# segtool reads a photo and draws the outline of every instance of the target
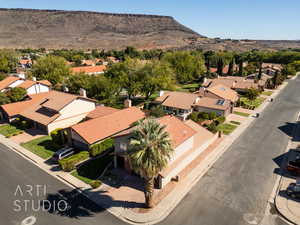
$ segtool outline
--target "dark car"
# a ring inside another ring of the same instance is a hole
[[[300,198],[300,181],[298,184],[298,182],[296,183],[291,183],[288,187],[286,191],[288,196],[292,197],[293,198]]]
[[[51,159],[54,162],[58,162],[58,160],[60,160],[64,158],[68,157],[74,154],[75,153],[75,149],[71,147],[65,147],[55,152]]]

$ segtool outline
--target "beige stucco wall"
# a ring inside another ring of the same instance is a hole
[[[58,128],[66,128],[76,124],[81,121],[86,117],[88,113],[95,109],[96,106],[94,102],[89,101],[82,99],[77,99],[72,102],[63,108],[60,112],[61,115],[54,121],[48,125],[48,131],[49,133],[54,130]]]
[[[209,139],[189,155],[182,160],[172,171],[168,173],[168,175],[161,180],[162,186],[163,187],[168,183],[170,182],[173,177],[175,177],[185,168],[195,159],[213,142],[218,138],[217,134],[212,137],[214,138]]]
[[[229,110],[226,111],[214,109],[198,106],[196,106],[194,107],[195,111],[200,112],[204,112],[208,113],[213,112],[217,113],[217,115],[222,116],[227,116],[229,114]]]

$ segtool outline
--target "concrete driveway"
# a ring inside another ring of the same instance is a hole
[[[10,141],[11,140],[19,144],[27,142],[40,137],[46,136],[45,133],[41,132],[40,130],[34,129],[27,129],[26,131],[21,134],[14,136],[10,137]]]

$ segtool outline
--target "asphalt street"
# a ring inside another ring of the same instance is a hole
[[[184,199],[162,224],[183,225],[181,224],[190,225],[198,224],[205,225],[230,225],[259,224],[263,218],[269,197],[273,189],[276,177],[274,170],[279,167],[278,160],[285,150],[293,128],[293,124],[300,109],[300,78],[298,77],[295,81],[290,81],[287,87],[278,96],[265,110],[261,115],[233,144],[222,156],[207,173],[192,189]],[[279,219],[275,224],[282,224]]]
[[[289,85],[263,113],[235,142],[223,155],[208,172],[193,188],[177,207],[161,224],[168,225],[194,225],[198,224],[205,225],[225,225],[258,224],[262,220],[268,200],[275,182],[274,169],[278,167],[276,158],[282,154],[286,148],[292,127],[292,123],[300,109],[300,78],[291,81]],[[52,224],[59,225],[89,225],[98,224],[107,225],[125,224],[116,218],[58,180],[40,169],[0,143],[0,185],[1,189],[0,196],[0,224],[11,225],[48,225]],[[64,210],[66,204],[70,208]]]

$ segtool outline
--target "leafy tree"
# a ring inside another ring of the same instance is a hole
[[[0,72],[6,73],[10,73],[14,71],[17,65],[17,56],[15,52],[14,51],[4,50],[0,50]]]
[[[155,117],[157,118],[162,117],[165,115],[166,115],[166,114],[161,105],[157,105],[159,106],[155,106],[151,108],[150,112],[150,116]]]
[[[259,95],[260,94],[258,90],[253,88],[249,88],[251,89],[248,89],[246,93],[246,97],[250,99],[251,100],[255,100]]]
[[[49,55],[44,57],[39,58],[32,68],[32,76],[34,76],[38,78],[39,79],[45,79],[50,81],[54,85],[63,83],[70,75],[70,69],[68,65],[67,66],[66,61],[64,58],[56,56]]]
[[[167,63],[158,61],[159,60],[155,60],[153,61],[149,61],[151,62],[145,64],[138,73],[139,73],[141,85],[140,88],[141,93],[148,99],[153,94],[158,91],[162,89],[171,89],[175,83],[175,76],[173,71],[169,66]]]
[[[171,67],[174,71],[176,76],[177,81],[180,83],[185,83],[190,82],[194,80],[198,80],[205,72],[205,68],[204,61],[202,54],[198,53],[197,55],[192,55],[191,52],[185,51],[179,51],[177,52],[171,52],[167,53],[163,56],[163,60],[169,63],[170,63]]]
[[[11,102],[10,98],[6,96],[8,95],[4,94],[6,93],[0,92],[0,105],[7,104]]]
[[[165,126],[160,125],[156,120],[150,119],[145,121],[139,122],[137,128],[132,132],[132,136],[130,144],[130,157],[132,168],[135,172],[141,175],[145,180],[145,192],[144,190],[146,206],[150,208],[153,207],[153,201],[152,201],[154,185],[154,178],[158,176],[158,173],[164,169],[167,165],[173,151],[171,145],[171,141],[168,134],[165,130]]]
[[[27,94],[26,90],[24,88],[16,87],[11,89],[7,92],[7,97],[12,101],[10,102],[15,102],[23,100],[24,98]]]
[[[7,76],[7,74],[0,72],[0,81],[6,78]]]

